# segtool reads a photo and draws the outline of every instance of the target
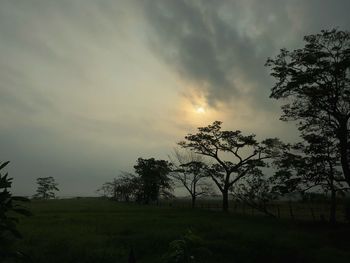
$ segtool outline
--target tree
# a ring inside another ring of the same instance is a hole
[[[257,167],[263,167],[267,166],[266,160],[276,156],[279,152],[279,148],[284,145],[276,138],[272,139],[266,139],[261,142],[255,141],[255,134],[247,135],[243,135],[240,130],[232,131],[221,130],[221,121],[216,121],[212,124],[205,127],[199,127],[197,133],[185,136],[185,140],[178,144],[183,147],[194,151],[195,153],[210,157],[216,161],[216,163],[209,165],[206,170],[209,177],[210,176],[221,192],[223,197],[223,210],[228,212],[228,194],[231,187]],[[232,178],[232,174],[236,175]],[[228,157],[231,159],[224,159]]]
[[[278,199],[279,193],[275,191],[275,183],[273,177],[266,178],[260,169],[256,168],[251,170],[243,182],[233,186],[230,190],[234,197],[234,198],[251,207],[271,217],[275,217],[274,213],[269,209],[269,205],[272,201]]]
[[[331,193],[330,222],[335,224],[336,220],[336,193],[343,193],[346,189],[342,182],[342,174],[339,162],[339,154],[336,145],[335,140],[332,135],[321,131],[317,131],[306,133],[304,129],[302,137],[304,139],[303,143],[297,143],[291,146],[280,158],[275,160],[275,164],[279,170],[274,178],[277,183],[277,188],[283,193],[298,191],[304,194],[308,191],[313,190],[320,190]]]
[[[160,196],[169,197],[173,196],[171,192],[173,189],[172,182],[168,175],[171,171],[171,163],[165,160],[157,160],[153,158],[146,159],[138,158],[137,163],[134,167],[135,171],[139,176],[139,190],[137,194],[137,201],[147,204],[153,201],[159,201]]]
[[[28,198],[20,197],[14,197],[8,189],[12,187],[12,178],[9,178],[7,172],[5,175],[1,174],[1,170],[6,167],[9,163],[9,161],[0,163],[0,259],[20,257],[24,255],[20,252],[15,250],[11,247],[13,238],[20,238],[21,234],[18,232],[16,225],[18,222],[18,218],[15,217],[14,214],[29,216],[31,214],[25,207],[21,205],[21,202],[29,202]]]
[[[51,177],[47,177],[37,178],[37,183],[38,185],[37,192],[34,196],[35,198],[46,199],[55,198],[55,194],[54,191],[59,191],[59,189],[57,187],[58,184],[56,183],[54,178],[50,176]]]
[[[191,204],[192,208],[195,208],[195,204],[197,197],[209,194],[213,192],[209,183],[204,180],[208,177],[205,171],[206,165],[203,161],[203,156],[194,153],[190,151],[181,152],[177,149],[174,149],[172,156],[169,156],[173,167],[173,172],[172,170],[171,176],[174,180],[178,182],[187,190],[191,197]]]
[[[98,192],[102,192],[104,197],[109,197],[114,200],[129,202],[130,200],[135,199],[139,189],[139,178],[138,178],[134,175],[130,173],[122,172],[121,176],[118,178],[114,178],[112,182],[107,182],[103,184],[101,188],[96,191]]]
[[[101,187],[96,190],[96,194],[97,192],[100,196],[101,195],[106,198],[108,197],[112,197],[112,191],[110,186],[110,182],[105,182],[107,183],[104,183]]]
[[[336,216],[337,194],[342,194],[349,189],[344,184],[344,179],[340,163],[339,153],[335,137],[331,132],[320,131],[316,131],[311,133],[305,134],[301,137],[308,143],[300,148],[306,156],[306,166],[310,169],[305,169],[304,173],[315,185],[319,185],[326,193],[330,192],[331,202],[329,220],[332,224],[336,223]]]
[[[276,99],[287,99],[287,103],[282,106],[283,114],[280,118],[285,121],[299,121],[298,125],[300,132],[309,129],[327,131],[331,131],[337,140],[337,150],[339,154],[343,173],[343,179],[350,187],[350,125],[349,121],[350,115],[350,32],[335,29],[334,30],[324,30],[319,34],[310,35],[303,37],[306,43],[303,48],[292,51],[281,49],[280,54],[273,59],[269,58],[265,64],[273,70],[271,74],[277,81],[272,90],[270,97]]]

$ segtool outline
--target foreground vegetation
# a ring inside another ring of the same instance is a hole
[[[31,256],[31,261],[37,263],[86,262],[128,262],[128,256],[131,248],[135,251],[136,262],[152,263],[165,262],[164,256],[168,250],[170,241],[179,239],[190,230],[196,237],[194,246],[198,246],[202,258],[196,262],[339,262],[348,262],[350,255],[349,247],[350,243],[350,227],[346,225],[331,227],[327,224],[303,223],[272,219],[267,217],[227,214],[217,211],[184,209],[131,204],[123,204],[103,199],[91,198],[52,200],[34,200],[29,206],[34,216],[27,218],[22,218],[19,225],[19,229],[23,234],[24,238],[17,243],[18,249]]]

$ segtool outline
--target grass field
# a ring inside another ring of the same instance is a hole
[[[220,263],[235,262],[349,262],[350,254],[350,227],[346,225],[340,225],[335,228],[322,224],[293,222],[258,216],[227,214],[218,211],[182,209],[165,207],[144,206],[122,204],[102,199],[84,198],[77,199],[34,201],[29,205],[34,216],[27,218],[22,218],[18,227],[24,237],[17,245],[19,249],[31,256],[33,263],[83,263],[128,262],[128,256],[131,246],[135,250],[136,262],[151,263],[164,262],[162,258],[172,240],[180,238],[190,228],[195,235],[200,237],[199,245],[203,250],[206,256],[200,262],[216,262]]]
[[[306,202],[298,201],[291,202],[287,201],[278,201],[272,202],[267,206],[270,213],[272,213],[275,217],[283,219],[288,219],[302,221],[311,221],[318,222],[330,219],[329,218],[330,208],[330,200],[324,200],[322,201],[310,201]],[[232,198],[229,202],[229,210],[234,213],[245,215],[264,215],[263,213],[241,202],[235,202]],[[196,203],[197,208],[221,211],[222,209],[222,199],[198,199]],[[173,200],[164,200],[158,205],[165,206],[171,206],[175,208],[191,208],[191,201],[187,199],[175,199]],[[348,222],[345,213],[346,207],[348,200],[344,199],[340,199],[337,201],[336,212],[336,220],[343,223]]]

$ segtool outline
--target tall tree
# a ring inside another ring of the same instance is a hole
[[[59,191],[58,187],[57,189],[58,184],[56,183],[54,178],[50,176],[51,177],[45,177],[37,178],[37,182],[38,186],[36,194],[34,196],[35,198],[46,199],[55,198],[55,192],[53,191]]]
[[[137,194],[137,200],[147,204],[153,201],[159,201],[160,196],[168,197],[172,196],[172,191],[173,189],[172,182],[168,175],[171,171],[171,163],[165,160],[157,160],[153,158],[146,159],[138,158],[137,163],[134,167],[135,171],[140,177],[139,184],[139,191]]]
[[[332,131],[337,140],[337,145],[343,172],[343,179],[350,187],[350,124],[349,120],[350,116],[350,34],[348,31],[334,30],[324,30],[317,34],[305,36],[304,39],[306,43],[304,47],[291,51],[284,49],[274,58],[269,58],[265,64],[273,70],[271,74],[277,81],[272,90],[270,97],[277,99],[286,99],[287,103],[282,106],[283,114],[281,119],[285,121],[293,120],[298,122],[298,126],[301,131],[308,129]]]
[[[194,153],[190,151],[184,151],[182,152],[178,149],[174,149],[173,154],[169,158],[173,166],[171,176],[175,181],[180,183],[184,187],[191,197],[191,204],[192,208],[195,208],[196,199],[201,196],[209,194],[213,192],[210,184],[206,180],[208,177],[206,173],[206,165],[203,161],[203,156]]]
[[[303,193],[316,189],[331,193],[330,220],[331,224],[336,222],[336,194],[344,192],[347,188],[343,184],[343,177],[339,160],[339,155],[334,137],[329,133],[325,133],[321,131],[315,131],[306,133],[304,129],[302,137],[305,141],[290,146],[288,150],[279,158],[275,160],[275,164],[279,170],[276,174],[275,180],[282,193],[297,191]]]
[[[279,153],[279,149],[283,144],[277,138],[271,139],[266,139],[260,143],[255,140],[255,134],[243,135],[240,130],[234,131],[221,130],[221,121],[216,121],[212,124],[205,127],[199,127],[197,133],[185,136],[185,141],[179,142],[180,146],[194,151],[195,153],[210,157],[217,162],[208,166],[207,173],[212,179],[219,189],[223,197],[223,210],[228,212],[228,194],[231,187],[257,167],[263,167],[267,165],[266,160],[275,156]]]

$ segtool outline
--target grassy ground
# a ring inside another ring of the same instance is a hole
[[[303,221],[315,221],[313,222],[328,220],[330,211],[330,200],[324,200],[322,201],[305,202],[297,201],[292,202],[284,201],[274,201],[267,206],[270,213],[279,218]],[[243,203],[236,202],[233,200],[229,200],[229,208],[231,212],[246,215],[263,215],[263,213],[256,210]],[[198,199],[196,203],[198,208],[215,210],[220,211],[222,210],[222,199]],[[187,199],[176,199],[174,200],[165,200],[160,203],[161,206],[171,206],[177,208],[191,208],[191,201]],[[348,222],[345,213],[347,200],[341,199],[337,201],[336,214],[337,221],[343,223]]]
[[[201,262],[216,262],[220,263],[235,262],[349,262],[350,255],[350,227],[344,225],[333,228],[326,225],[311,223],[296,223],[256,216],[242,216],[231,214],[227,215],[217,211],[182,209],[120,204],[104,199],[78,199],[39,201],[33,201],[30,206],[33,217],[20,219],[19,229],[25,237],[17,244],[20,249],[32,257],[32,262],[39,263],[50,263],[127,262],[130,247],[134,248],[137,262],[150,263],[162,262],[162,255],[166,252],[171,241],[180,237],[190,229],[202,239],[200,246],[204,249],[205,257]]]

